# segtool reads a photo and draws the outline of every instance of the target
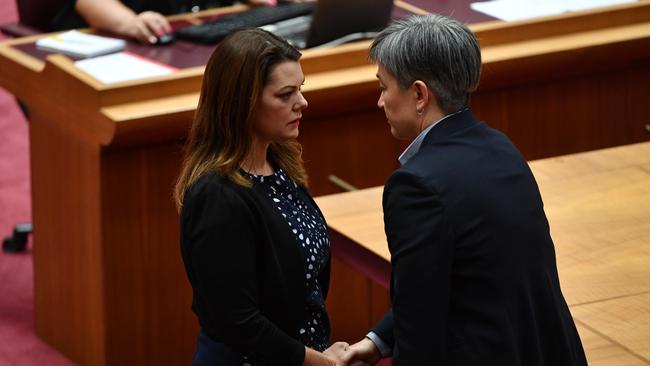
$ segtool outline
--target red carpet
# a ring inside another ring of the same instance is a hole
[[[0,366],[24,366],[37,365],[66,366],[74,364],[35,336],[34,328],[32,255],[30,250],[21,254],[10,254],[0,253]],[[0,89],[0,236],[3,238],[11,233],[15,224],[21,222],[30,222],[31,212],[29,163],[28,126],[14,98],[3,89]],[[2,0],[0,4],[0,23],[16,22],[17,16],[14,0]]]

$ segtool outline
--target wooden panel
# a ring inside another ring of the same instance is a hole
[[[382,319],[391,306],[391,303],[389,290],[383,287],[376,283],[371,282],[371,291],[370,302],[371,306],[370,313],[371,325],[375,325],[380,319]]]
[[[498,44],[509,43],[524,40],[545,38],[560,34],[567,34],[611,27],[646,22],[650,14],[650,8],[642,1],[626,4],[616,7],[598,8],[586,11],[574,12],[519,21],[509,22],[501,21],[487,22],[479,24],[470,25],[470,29],[476,33],[481,42],[482,47]]]
[[[391,257],[387,247],[387,243],[383,228],[383,212],[381,198],[383,191],[383,186],[315,198],[324,215],[330,228],[342,234],[349,239],[367,248],[372,252],[387,260]]]
[[[639,358],[650,364],[650,293],[643,294],[590,304],[572,307],[571,310],[574,317],[587,326],[598,331],[602,335],[624,347]]]
[[[646,143],[640,143],[601,150],[569,155],[535,161],[529,163],[535,175],[536,180],[540,185],[555,180],[576,178],[591,174],[598,174],[609,171],[629,167],[637,167],[645,171],[644,167],[650,163],[650,144]]]
[[[383,317],[390,306],[390,300],[388,290],[370,280],[357,270],[343,263],[334,257],[332,263],[332,275],[330,285],[330,292],[327,302],[327,307],[332,327],[332,341],[339,341],[356,342],[364,337],[374,324]]]
[[[370,284],[369,280],[350,267],[344,264],[334,257],[332,261],[332,274],[330,282],[330,291],[328,295],[327,304],[328,313],[331,321],[332,331],[331,339],[352,342],[356,342],[366,334],[363,332],[369,330],[371,325],[370,312]]]
[[[401,152],[402,145],[393,139],[383,113],[374,107],[357,113],[351,116],[337,116],[326,119],[306,118],[305,123],[301,125],[299,140],[303,146],[303,156],[306,168],[310,176],[310,188],[314,196],[341,191],[327,180],[328,175],[333,174],[357,187],[367,187],[381,184],[397,166],[397,158]]]
[[[554,235],[558,257],[558,264],[561,282],[567,303],[572,304],[580,304],[637,293],[641,291],[647,291],[650,287],[650,252],[641,248],[648,246],[648,241],[634,240],[617,243],[615,237],[610,240],[602,239],[592,239],[588,236],[581,238],[579,233],[569,236]]]
[[[107,353],[109,365],[124,365],[191,364],[199,324],[191,310],[191,292],[181,260],[178,231],[179,219],[172,200],[172,188],[178,173],[181,158],[179,141],[161,145],[104,152],[102,168],[103,235],[104,263],[106,283]]]
[[[650,67],[639,67],[631,69],[570,77],[559,80],[550,76],[548,81],[484,91],[480,90],[472,98],[472,108],[476,115],[491,126],[504,132],[522,152],[527,159],[531,160],[650,140],[650,135],[645,129],[645,125],[650,122],[650,105],[644,101],[650,93]]]
[[[587,358],[589,366],[641,366],[650,364],[642,358],[629,352],[624,348],[605,338],[577,322],[576,326],[579,332]]]
[[[650,290],[650,223],[646,219],[650,213],[650,174],[639,168],[626,168],[578,177],[541,182],[540,186],[555,243],[563,287],[568,304],[576,304],[642,292]]]
[[[105,324],[101,243],[100,232],[99,152],[97,148],[79,141],[73,136],[44,121],[45,117],[33,112],[30,118],[30,148],[32,171],[32,201],[34,205],[32,217],[34,228],[34,298],[36,334],[70,358],[84,364],[105,365],[104,352]]]

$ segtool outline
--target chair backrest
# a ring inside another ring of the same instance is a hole
[[[63,8],[70,0],[16,0],[20,23],[45,31],[49,28],[53,19]]]

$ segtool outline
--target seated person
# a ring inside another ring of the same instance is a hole
[[[89,26],[132,38],[144,43],[155,44],[159,36],[172,31],[170,25],[165,16],[221,6],[229,6],[234,4],[234,0],[101,0],[69,0],[63,8],[55,17],[49,30],[52,31],[85,27]],[[252,6],[274,5],[277,0],[243,0]]]

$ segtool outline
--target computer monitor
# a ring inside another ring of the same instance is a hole
[[[341,38],[348,35],[367,32],[379,31],[386,27],[390,22],[393,4],[393,0],[319,0],[305,41],[305,47],[309,48],[327,43]]]

